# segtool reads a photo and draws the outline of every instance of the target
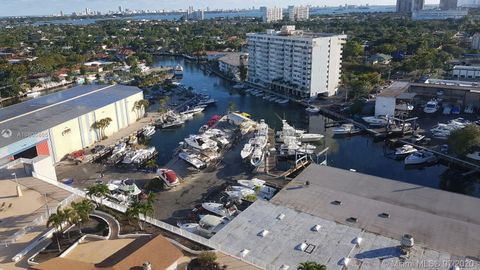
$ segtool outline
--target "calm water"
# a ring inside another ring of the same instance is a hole
[[[255,120],[265,119],[269,125],[277,129],[281,127],[281,118],[285,118],[288,122],[298,128],[307,129],[311,132],[321,133],[326,136],[324,144],[329,147],[328,162],[330,166],[346,169],[354,169],[359,172],[421,185],[449,190],[471,195],[480,196],[479,185],[474,183],[457,179],[453,181],[441,181],[440,175],[445,172],[447,168],[441,164],[422,169],[405,169],[402,161],[393,160],[384,156],[383,143],[373,143],[372,137],[364,136],[358,136],[343,138],[332,138],[331,131],[324,129],[324,117],[320,115],[312,115],[306,114],[303,107],[297,104],[281,105],[268,102],[260,98],[242,94],[232,88],[232,84],[214,75],[207,75],[196,63],[186,62],[182,58],[163,57],[158,60],[157,65],[170,66],[181,64],[184,68],[184,78],[182,83],[195,89],[205,91],[218,101],[215,107],[210,107],[201,115],[196,117],[193,121],[187,122],[184,128],[165,131],[157,131],[150,143],[156,146],[159,153],[158,161],[160,165],[165,165],[171,158],[173,151],[181,140],[191,134],[197,133],[199,128],[203,125],[215,114],[224,114],[227,110],[229,102],[234,102],[239,110],[251,113]]]
[[[94,18],[90,19],[51,19],[34,23],[34,25],[51,24],[61,24],[84,25],[91,24],[105,20],[117,20],[121,19],[126,20],[166,20],[170,21],[179,19],[185,14],[149,14],[145,15],[135,15],[124,17],[116,18],[98,19]],[[355,8],[335,7],[313,8],[309,11],[311,15],[346,14],[349,13],[362,13],[385,12],[395,12],[395,6],[371,6],[368,8]],[[262,13],[258,10],[249,10],[251,11],[228,12],[205,12],[205,19],[217,19],[222,18],[229,19],[242,17],[245,18],[261,17]]]

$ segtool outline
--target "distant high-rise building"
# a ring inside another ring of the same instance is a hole
[[[396,12],[401,13],[410,13],[416,11],[423,10],[424,6],[424,0],[397,0],[396,5]]]
[[[283,12],[282,8],[272,7],[274,8],[268,7],[260,7],[260,11],[262,12],[262,16],[263,22],[268,22],[266,23],[272,22],[279,21],[283,19]]]
[[[119,6],[118,9],[119,13],[122,13],[122,6]]]
[[[250,82],[268,87],[273,91],[286,95],[300,98],[315,97],[320,94],[331,96],[336,93],[340,82],[341,73],[342,49],[347,39],[347,35],[332,35],[295,30],[295,26],[283,26],[281,31],[269,30],[265,33],[247,33],[247,40],[249,57],[248,78]]]
[[[63,17],[64,15],[63,11],[60,11],[60,16]]]
[[[290,21],[297,21],[308,20],[309,18],[309,7],[307,6],[289,6],[288,9],[288,17]]]
[[[458,0],[440,0],[440,3],[439,8],[442,10],[453,10],[457,9]]]

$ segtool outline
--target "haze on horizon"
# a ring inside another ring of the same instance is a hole
[[[185,9],[189,6],[193,6],[196,9],[209,7],[211,9],[221,8],[222,9],[247,8],[263,6],[274,6],[287,7],[288,5],[337,6],[346,4],[359,5],[363,5],[367,4],[374,5],[394,5],[396,0],[327,0],[323,1],[313,0],[251,0],[247,1],[235,0],[225,0],[221,1],[215,0],[179,0],[175,1],[165,0],[0,0],[0,16],[48,15],[57,14],[62,11],[66,14],[73,12],[79,12],[87,8],[104,12],[111,10],[117,11],[119,6],[134,10],[151,9],[149,10],[174,9]],[[435,4],[439,1],[431,0],[427,0],[425,4]]]

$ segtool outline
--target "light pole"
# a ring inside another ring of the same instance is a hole
[[[16,189],[17,197],[21,197],[22,195],[22,193],[20,185],[19,186],[17,177],[16,172],[14,172],[11,174],[14,178],[16,183]]]

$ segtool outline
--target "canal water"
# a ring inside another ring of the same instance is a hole
[[[420,185],[447,190],[480,197],[480,189],[478,182],[457,178],[447,178],[441,176],[447,171],[447,167],[440,165],[436,165],[426,168],[406,169],[402,161],[396,160],[386,157],[383,143],[374,143],[371,137],[362,135],[342,138],[333,138],[330,130],[324,127],[325,118],[321,115],[311,115],[306,113],[303,106],[293,103],[282,105],[266,101],[261,98],[250,96],[233,89],[233,84],[213,74],[208,75],[198,64],[186,61],[182,58],[174,57],[159,57],[156,62],[156,66],[174,66],[180,63],[184,68],[184,76],[182,82],[186,87],[192,87],[197,91],[204,91],[217,101],[215,106],[207,108],[202,115],[197,116],[191,121],[187,122],[183,128],[168,130],[158,130],[149,143],[155,146],[159,152],[158,161],[159,165],[164,166],[171,158],[174,150],[182,140],[190,134],[198,133],[199,128],[207,122],[213,115],[226,113],[228,107],[231,102],[235,103],[238,110],[250,113],[255,120],[264,119],[272,127],[276,129],[281,128],[281,118],[285,119],[297,128],[306,129],[311,132],[325,134],[323,145],[329,147],[327,158],[329,166],[345,169],[353,169],[358,172]]]

